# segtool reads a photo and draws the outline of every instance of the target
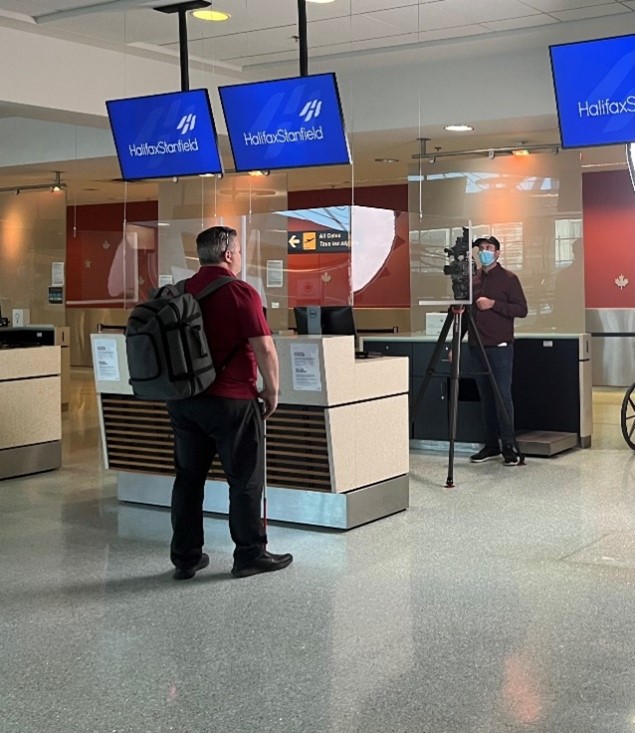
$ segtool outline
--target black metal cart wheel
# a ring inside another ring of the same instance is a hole
[[[635,382],[627,390],[623,399],[621,410],[621,428],[623,436],[625,440],[631,449],[635,450]]]

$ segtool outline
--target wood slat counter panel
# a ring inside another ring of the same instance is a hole
[[[101,393],[101,403],[109,467],[115,470],[174,476],[173,435],[165,403],[140,400],[132,396]],[[324,407],[281,405],[267,423],[267,484],[272,486],[328,492],[332,490]],[[216,457],[207,476],[210,480],[227,481],[220,463]]]

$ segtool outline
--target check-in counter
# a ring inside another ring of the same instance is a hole
[[[592,435],[592,386],[591,341],[589,334],[524,334],[518,334],[514,342],[513,396],[517,437],[521,450],[528,455],[550,456],[576,446],[590,448]],[[410,421],[412,447],[446,447],[449,433],[449,395],[451,366],[448,355],[451,344],[449,340],[444,346],[433,378]],[[364,348],[385,354],[408,357],[409,361],[411,407],[416,404],[437,340],[436,336],[418,333],[364,337]],[[458,402],[457,441],[472,446],[485,441],[479,393],[472,375],[480,368],[474,364],[468,343],[462,342]]]
[[[61,394],[61,350],[59,346],[24,346],[0,344],[0,480],[60,468],[62,459]]]
[[[397,358],[356,359],[353,336],[275,336],[280,363],[280,405],[267,422],[267,511],[270,520],[348,529],[406,509],[409,501],[408,382],[408,359]],[[129,386],[123,334],[93,334],[92,349],[106,467],[118,471],[118,497],[122,501],[169,507],[174,472],[173,439],[165,403],[135,399]],[[227,483],[218,459],[214,461],[207,478],[204,511],[226,514],[228,510]]]

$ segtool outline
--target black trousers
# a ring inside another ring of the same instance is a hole
[[[168,402],[167,406],[174,434],[176,478],[173,486],[171,512],[173,535],[171,545],[171,560],[176,567],[191,567],[199,561],[204,543],[203,520],[204,485],[212,461],[217,452],[229,484],[229,528],[235,547],[234,556],[237,562],[247,562],[261,554],[267,541],[261,516],[261,501],[264,483],[264,431],[260,406],[257,400],[241,400],[218,397],[199,396],[191,398]]]
[[[485,351],[492,370],[493,375],[507,413],[508,423],[498,408],[493,388],[486,373],[480,373],[475,376],[481,402],[482,412],[486,435],[486,446],[499,448],[499,439],[504,444],[512,444],[515,436],[514,425],[514,407],[512,397],[513,352],[513,344],[499,347],[485,347]],[[480,351],[475,347],[471,347],[471,353],[475,365],[481,372],[485,372],[486,368],[481,358]]]

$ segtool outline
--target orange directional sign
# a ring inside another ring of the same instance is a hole
[[[341,230],[317,230],[319,231],[288,232],[288,253],[298,254],[307,253],[350,252],[350,232]]]

